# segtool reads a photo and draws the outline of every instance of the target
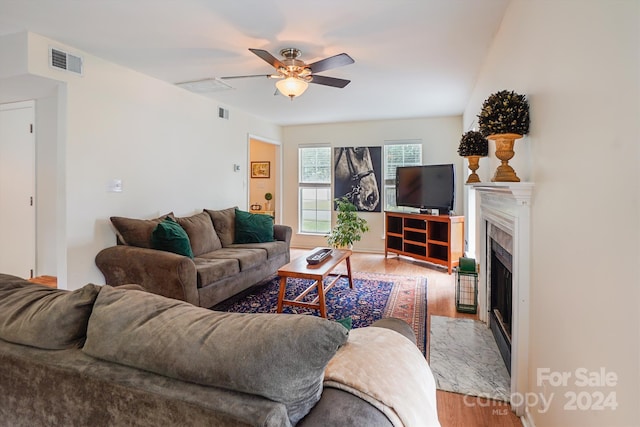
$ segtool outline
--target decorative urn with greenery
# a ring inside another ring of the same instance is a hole
[[[271,201],[273,198],[273,197],[272,193],[268,192],[264,195],[266,201],[265,206],[265,210],[270,211],[271,209]]]
[[[467,184],[472,183],[480,182],[479,176],[475,173],[479,166],[479,158],[484,157],[488,155],[488,141],[480,132],[471,130],[463,134],[458,149],[458,154],[463,157],[467,157],[469,164],[469,168],[472,172],[469,176],[466,182]]]
[[[336,224],[327,237],[327,241],[329,245],[335,248],[351,248],[354,242],[360,241],[363,233],[367,232],[369,228],[366,220],[358,216],[356,206],[349,201],[345,196],[335,200],[337,213],[337,219]]]
[[[501,165],[497,169],[491,181],[498,182],[519,182],[520,180],[508,162],[514,155],[513,147],[515,141],[528,133],[530,121],[529,114],[529,105],[525,96],[511,91],[503,90],[489,96],[484,102],[478,120],[480,131],[485,137],[496,142],[496,157],[501,160]]]

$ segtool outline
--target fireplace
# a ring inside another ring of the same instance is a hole
[[[469,198],[476,209],[470,216],[475,219],[474,240],[476,258],[480,260],[481,266],[478,282],[478,311],[480,320],[492,328],[503,358],[511,376],[511,393],[523,396],[530,391],[528,361],[529,343],[530,227],[533,183],[521,182],[514,183],[502,182],[474,184],[469,194]],[[526,404],[520,399],[511,402],[513,410],[520,416],[524,415]]]
[[[491,239],[490,282],[490,298],[489,325],[492,331],[499,349],[508,371],[511,372],[511,347],[512,325],[512,255],[495,240]]]

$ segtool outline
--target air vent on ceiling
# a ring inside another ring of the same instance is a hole
[[[208,78],[206,79],[176,83],[176,85],[190,91],[201,94],[207,94],[229,90],[234,89],[230,85],[217,78]]]
[[[228,120],[229,118],[229,110],[222,107],[219,107],[218,110],[218,116],[219,118]]]
[[[81,75],[83,74],[83,61],[82,57],[77,56],[61,50],[53,48],[49,48],[49,65],[54,68],[60,69],[75,73]]]

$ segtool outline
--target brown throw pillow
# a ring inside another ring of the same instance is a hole
[[[223,247],[228,247],[234,243],[235,235],[235,210],[238,207],[233,207],[222,210],[211,210],[205,209],[204,211],[208,213],[211,217],[215,230],[218,235]]]
[[[175,220],[173,212],[171,212],[158,218],[147,220],[113,216],[110,219],[116,230],[117,237],[120,244],[144,248],[151,248],[151,235],[156,226],[168,216]]]
[[[194,256],[198,256],[222,248],[222,245],[214,227],[211,217],[208,213],[204,212],[188,217],[180,217],[175,219],[186,232],[190,240],[192,251]]]

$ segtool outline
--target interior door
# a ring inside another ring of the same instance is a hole
[[[35,192],[35,164],[34,101],[24,102],[0,105],[0,224],[2,228],[0,235],[0,273],[10,274],[25,278],[33,277],[35,270],[36,251]]]

